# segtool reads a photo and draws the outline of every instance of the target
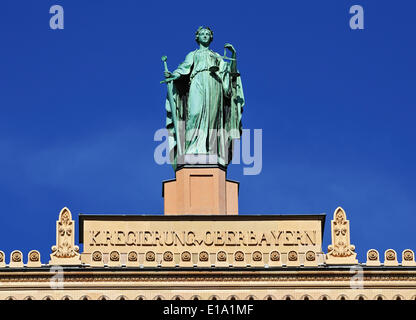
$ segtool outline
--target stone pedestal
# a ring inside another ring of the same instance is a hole
[[[239,182],[231,181],[226,179],[226,170],[218,166],[184,166],[176,171],[176,180],[163,181],[164,215],[187,215],[191,214],[198,215],[238,215],[238,192]]]

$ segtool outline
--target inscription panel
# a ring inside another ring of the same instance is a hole
[[[317,252],[322,252],[322,228],[325,217],[321,215],[309,216],[303,220],[301,216],[274,216],[236,216],[232,217],[204,216],[193,217],[185,216],[104,216],[82,215],[80,219],[80,240],[83,244],[83,254],[90,254],[97,250],[105,254],[115,250],[126,254],[132,251],[139,253],[145,253],[150,251],[162,253],[167,251],[175,253],[182,253],[186,251],[192,253],[207,252],[211,254],[221,251],[231,254],[239,251],[250,254],[256,251],[266,253],[275,250],[283,254],[293,251],[300,252],[310,251]]]

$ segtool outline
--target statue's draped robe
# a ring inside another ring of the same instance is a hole
[[[210,154],[217,155],[219,164],[227,166],[232,158],[232,140],[240,138],[242,129],[241,118],[244,101],[243,91],[240,78],[230,73],[230,64],[224,61],[220,55],[209,49],[199,49],[189,53],[182,64],[172,73],[176,75],[181,75],[179,79],[174,81],[172,94],[175,107],[170,105],[169,99],[165,100],[167,113],[166,124],[169,134],[170,160],[175,170],[178,163],[177,144],[175,131],[177,127],[183,154]],[[176,113],[176,124],[173,123],[172,110]],[[208,70],[215,65],[219,70],[215,72]]]

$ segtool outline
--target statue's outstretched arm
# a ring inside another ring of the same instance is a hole
[[[232,54],[231,65],[231,73],[236,73],[237,71],[237,64],[236,55],[236,51],[232,44],[228,43],[227,42],[224,46],[224,48],[228,49]]]
[[[184,62],[181,63],[176,70],[172,72],[173,76],[178,77],[178,78],[182,75],[186,75],[190,73],[192,65],[193,65],[194,51],[191,51],[186,57],[184,61]]]

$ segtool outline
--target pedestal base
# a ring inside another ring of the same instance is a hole
[[[226,180],[226,174],[225,170],[218,167],[184,167],[176,171],[176,180],[163,181],[164,215],[187,215],[191,214],[198,215],[238,215],[238,191],[239,183],[234,181]]]

